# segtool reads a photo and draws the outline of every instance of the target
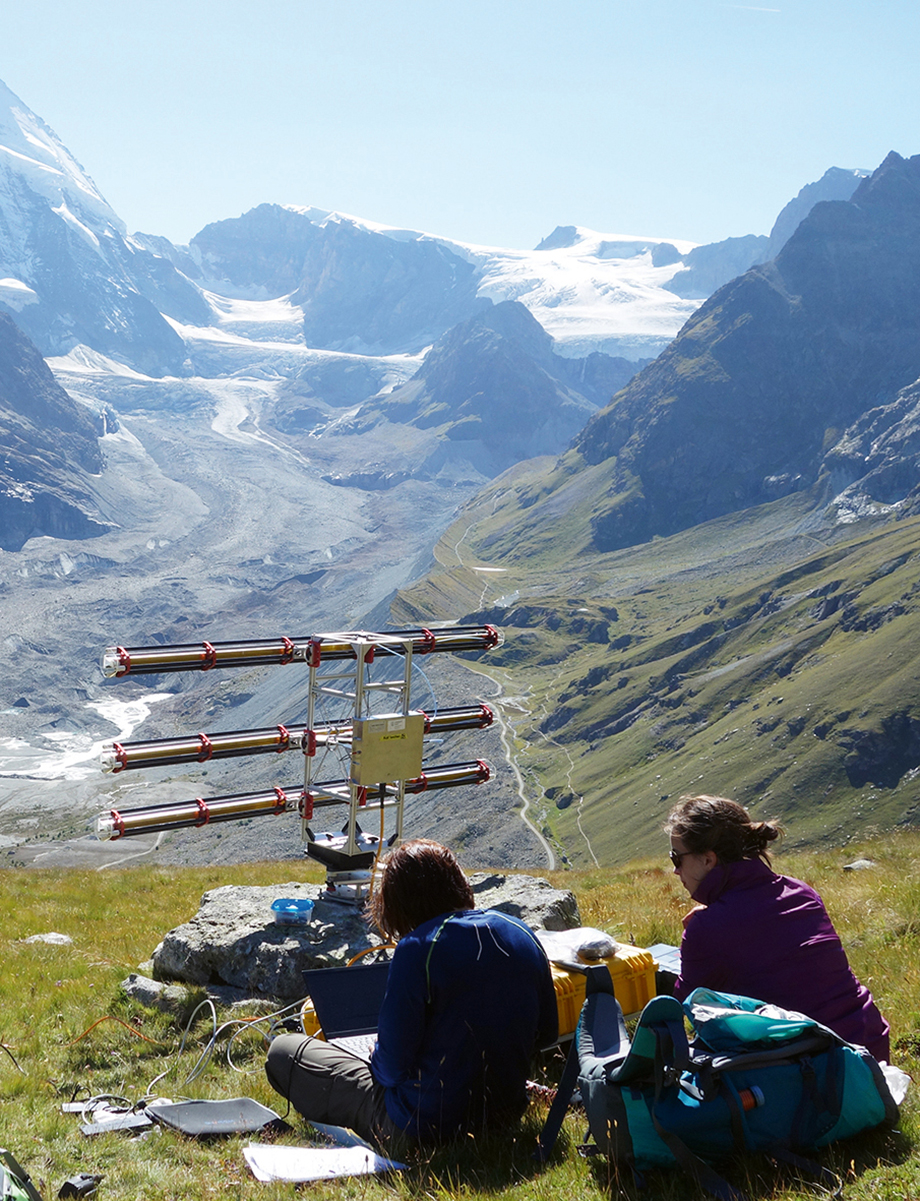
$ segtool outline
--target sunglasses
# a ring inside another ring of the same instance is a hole
[[[678,852],[672,849],[669,853],[670,861],[676,870],[680,869],[683,857],[691,852],[690,851]]]

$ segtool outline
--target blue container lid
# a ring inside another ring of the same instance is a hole
[[[279,898],[274,901],[270,907],[278,920],[290,922],[309,922],[314,908],[314,900],[306,898],[297,899],[291,898]]]

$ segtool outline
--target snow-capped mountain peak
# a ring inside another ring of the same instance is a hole
[[[66,354],[79,343],[153,375],[182,372],[186,354],[184,345],[162,314],[180,320],[208,321],[208,307],[196,289],[161,256],[126,237],[126,227],[106,201],[94,182],[49,126],[0,81],[0,311],[10,314],[46,355]]]
[[[107,228],[124,236],[126,227],[110,207],[92,180],[51,129],[0,80],[0,190],[8,192],[8,175],[14,174],[34,192],[50,203],[51,207],[95,234],[101,233]]]

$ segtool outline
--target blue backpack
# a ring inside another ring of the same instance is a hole
[[[812,1151],[865,1129],[898,1123],[898,1110],[879,1065],[865,1049],[848,1044],[829,1029],[802,1015],[788,1013],[752,999],[697,988],[682,1005],[671,996],[654,997],[643,1009],[631,1044],[606,966],[587,968],[586,999],[560,1087],[540,1139],[539,1158],[548,1157],[577,1082],[595,1145],[584,1149],[587,1154],[601,1153],[630,1165],[638,1176],[646,1168],[682,1166],[706,1190],[725,1201],[739,1201],[742,1196],[709,1166],[737,1151],[760,1150],[811,1168],[824,1178],[830,1174],[799,1159],[797,1153]],[[685,1016],[697,1037],[690,1044],[685,1029]]]

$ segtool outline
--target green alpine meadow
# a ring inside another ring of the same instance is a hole
[[[243,1147],[259,1135],[194,1140],[156,1127],[141,1136],[121,1131],[83,1135],[81,1113],[62,1113],[62,1106],[106,1093],[133,1105],[148,1096],[220,1099],[247,1095],[287,1117],[291,1130],[271,1136],[283,1146],[309,1143],[309,1128],[270,1088],[263,1073],[268,1020],[275,1009],[267,1000],[217,1011],[217,1024],[237,1021],[213,1042],[215,1021],[195,991],[174,1011],[151,1010],[125,998],[120,983],[144,961],[167,929],[189,918],[205,890],[224,884],[253,885],[277,883],[279,866],[270,862],[231,867],[170,870],[140,867],[103,871],[0,871],[3,958],[0,1084],[5,1142],[46,1198],[55,1197],[64,1180],[81,1172],[101,1176],[98,1196],[124,1201],[293,1198],[304,1188],[255,1181],[242,1158]],[[910,830],[834,848],[780,854],[778,870],[807,880],[822,894],[856,974],[867,983],[892,1026],[892,1061],[916,1079],[920,1069],[920,928],[920,838]],[[652,1201],[696,1201],[705,1195],[678,1171],[647,1173],[647,1189],[638,1193],[630,1172],[576,1153],[585,1136],[584,1114],[571,1110],[550,1163],[540,1168],[532,1154],[547,1110],[545,1101],[533,1099],[518,1131],[502,1136],[464,1138],[410,1157],[405,1170],[386,1177],[363,1177],[305,1186],[318,1198],[442,1199],[648,1198]],[[583,922],[640,946],[677,940],[688,901],[667,860],[664,839],[656,854],[616,868],[550,872],[553,884],[575,890]],[[920,1192],[920,1119],[915,1089],[909,1090],[896,1131],[873,1131],[833,1145],[817,1158],[840,1178],[847,1201],[912,1201]],[[815,1182],[756,1154],[725,1165],[725,1178],[757,1201],[807,1201],[815,1196]],[[562,1052],[546,1054],[534,1065],[536,1082],[553,1086],[562,1070]],[[25,940],[50,931],[69,936],[70,946]],[[873,868],[847,872],[842,868],[857,858],[871,858]]]

